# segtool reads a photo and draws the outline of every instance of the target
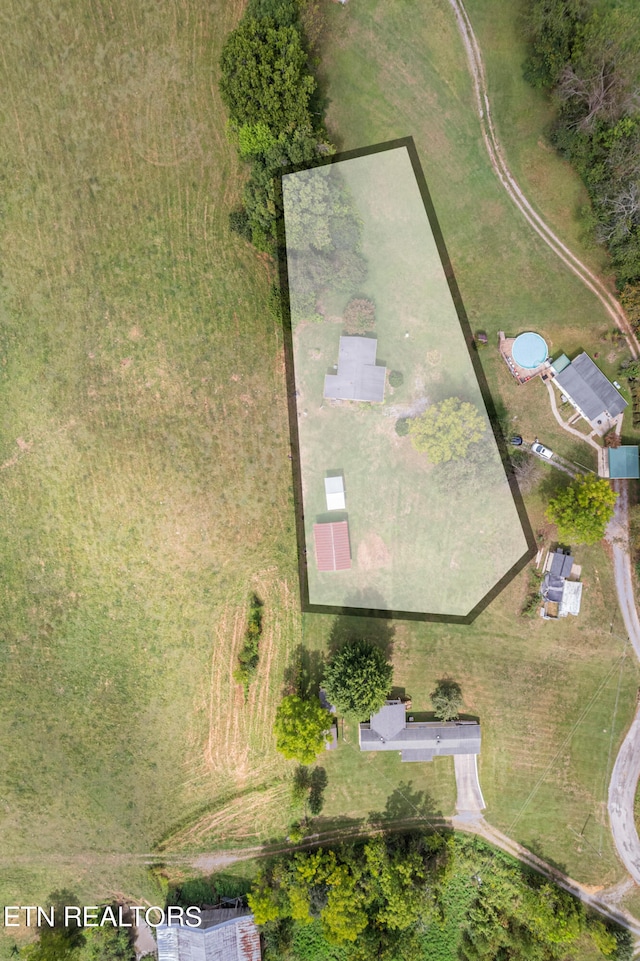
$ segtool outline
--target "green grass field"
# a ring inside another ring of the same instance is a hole
[[[333,621],[299,614],[282,334],[266,308],[273,267],[227,230],[227,214],[238,202],[241,178],[216,86],[218,51],[242,10],[233,4],[20,4],[13,0],[2,13],[5,132],[2,142],[2,287],[0,293],[1,510],[0,516],[3,671],[0,698],[2,885],[4,903],[37,903],[56,887],[72,885],[87,900],[146,890],[140,867],[145,854],[241,845],[284,836],[289,819],[286,782],[293,768],[275,753],[270,727],[285,670],[300,640],[323,652]],[[523,573],[470,629],[398,623],[393,638],[396,679],[425,708],[435,679],[449,673],[462,683],[467,709],[482,716],[481,776],[490,821],[595,885],[621,876],[608,833],[604,806],[609,768],[635,701],[638,669],[624,650],[607,555],[599,547],[577,552],[586,586],[581,618],[555,625],[518,618],[528,584]],[[415,0],[355,0],[344,9],[328,4],[324,57],[332,135],[342,148],[414,135],[471,322],[491,332],[536,328],[558,349],[595,348],[608,324],[597,302],[554,260],[502,194],[483,151],[462,49],[445,0],[422,5]],[[400,767],[396,758],[363,758],[346,741],[326,760],[325,824],[344,823],[387,808],[408,793],[432,810],[452,813],[454,790],[449,762]],[[514,418],[562,454],[564,437],[535,399],[539,385],[517,388],[493,349],[483,354],[487,375]],[[261,662],[247,704],[232,677],[253,591],[265,601]],[[529,502],[534,528],[550,538],[541,510],[550,480]]]
[[[362,249],[369,268],[361,289],[376,305],[375,331],[377,355],[389,370],[399,370],[406,381],[395,389],[387,382],[382,404],[324,399],[325,373],[333,370],[343,329],[340,318],[348,296],[329,291],[336,303],[320,322],[302,323],[293,313],[293,343],[310,603],[465,617],[528,551],[527,542],[491,430],[483,399],[406,148],[402,147],[338,163],[336,167],[348,188],[363,226]],[[456,463],[435,466],[428,456],[415,450],[409,437],[399,437],[394,429],[397,418],[453,396],[471,404],[482,416],[484,433],[478,442],[484,458],[475,477],[455,475]],[[339,573],[318,571],[313,550],[315,521],[337,519],[326,511],[323,479],[328,469],[344,471],[353,568]],[[285,222],[289,212],[285,180]]]

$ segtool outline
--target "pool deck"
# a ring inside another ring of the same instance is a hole
[[[536,368],[532,369],[523,368],[517,364],[513,358],[512,352],[512,348],[516,338],[512,338],[506,337],[504,332],[500,331],[498,335],[498,345],[500,353],[508,367],[512,375],[519,384],[523,384],[535,377],[542,374],[550,369],[550,361],[546,360]]]

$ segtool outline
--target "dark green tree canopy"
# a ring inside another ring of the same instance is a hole
[[[366,640],[358,639],[348,643],[337,653],[331,659],[325,670],[323,682],[328,698],[337,708],[339,712],[362,719],[379,710],[383,705],[388,695],[392,682],[393,670],[381,650]]]
[[[315,79],[307,71],[307,56],[302,44],[299,31],[293,26],[278,26],[271,17],[245,19],[229,37],[222,50],[220,91],[235,126],[263,124],[275,137],[300,125],[307,126],[310,120],[309,101],[316,87]]]
[[[438,719],[446,722],[457,718],[463,702],[462,693],[460,686],[457,682],[451,679],[445,678],[438,681],[435,689],[430,695],[435,714]]]

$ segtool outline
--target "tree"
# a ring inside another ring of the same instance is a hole
[[[299,31],[293,26],[278,26],[270,16],[261,19],[249,18],[242,21],[236,30],[231,33],[223,47],[220,64],[221,68],[220,91],[235,126],[262,124],[275,136],[300,125],[304,126],[310,123],[309,100],[317,85],[307,69],[307,56],[303,48]]]
[[[427,453],[431,461],[436,464],[464,457],[473,443],[480,440],[486,431],[486,420],[478,409],[473,404],[461,401],[459,397],[450,397],[430,407],[422,414],[411,421],[409,431],[414,449]]]
[[[277,710],[274,726],[276,737],[276,747],[285,757],[297,760],[302,764],[311,764],[322,750],[327,739],[326,734],[331,728],[331,713],[323,708],[317,699],[304,700],[296,695],[288,695],[283,698]]]
[[[606,526],[613,515],[617,493],[613,491],[606,480],[591,475],[578,477],[569,487],[560,491],[550,502],[546,512],[547,518],[557,526],[560,539],[573,543],[594,544],[604,536]]]
[[[463,701],[460,685],[455,681],[445,678],[437,682],[435,690],[430,695],[436,718],[446,722],[457,718]]]
[[[331,660],[325,670],[323,683],[327,696],[340,712],[362,718],[374,713],[383,706],[391,686],[393,670],[380,649],[363,639],[348,642]]]

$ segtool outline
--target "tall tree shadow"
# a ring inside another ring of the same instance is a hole
[[[296,694],[301,697],[306,698],[318,695],[324,671],[325,659],[324,654],[320,651],[308,649],[302,645],[298,645],[294,651],[288,664],[284,671],[283,684],[285,694]]]
[[[346,644],[356,640],[363,639],[369,641],[383,652],[387,660],[391,659],[393,651],[393,640],[395,629],[391,621],[382,617],[371,617],[344,615],[338,615],[333,622],[328,642],[330,654],[333,655],[343,648]],[[359,606],[353,604],[355,595],[347,599],[348,606]]]
[[[438,818],[442,816],[442,812],[438,810],[433,799],[429,793],[423,790],[413,790],[412,781],[403,782],[401,781],[387,800],[384,811],[380,812],[369,812],[369,820],[373,822],[398,821],[413,818]]]

